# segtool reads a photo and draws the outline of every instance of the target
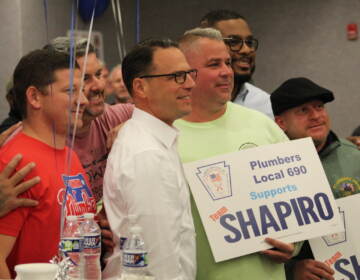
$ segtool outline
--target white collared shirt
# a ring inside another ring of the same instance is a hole
[[[244,83],[240,89],[239,92],[234,101],[234,103],[241,105],[245,107],[250,108],[256,110],[265,114],[272,119],[274,119],[274,118],[271,105],[270,95],[264,91],[260,89],[249,83]]]
[[[189,191],[185,179],[181,163],[177,151],[177,140],[178,132],[176,128],[170,126],[151,115],[139,109],[135,108],[131,119],[123,126],[116,139],[109,155],[104,180],[104,204],[113,234],[116,247],[103,274],[103,279],[115,279],[121,274],[121,252],[119,248],[119,238],[128,235],[128,215],[135,215],[137,224],[141,226],[143,230],[142,234],[148,251],[149,264],[148,269],[158,280],[190,280],[195,279],[196,266],[195,249],[195,232],[191,213]]]

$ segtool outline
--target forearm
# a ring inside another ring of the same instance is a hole
[[[6,262],[5,258],[1,257],[0,260],[0,279],[11,279],[10,273],[8,268]]]

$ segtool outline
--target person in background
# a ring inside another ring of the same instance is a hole
[[[15,124],[21,121],[21,114],[17,108],[16,108],[13,99],[14,101],[14,96],[12,90],[13,85],[12,81],[9,81],[6,87],[6,99],[9,105],[10,109],[9,114],[8,112],[8,116],[5,120],[4,119],[0,125],[0,133],[4,132],[6,130]]]
[[[133,101],[124,83],[122,73],[121,66],[120,64],[113,67],[113,68],[110,75],[110,80],[113,91],[113,92],[106,100],[107,103],[113,105],[113,104],[122,103],[133,103]]]
[[[273,119],[273,117],[269,94],[250,83],[255,69],[255,63],[256,53],[259,44],[258,40],[254,37],[249,25],[245,18],[235,11],[227,10],[215,10],[208,13],[201,19],[200,24],[201,27],[211,27],[220,31],[222,35],[223,39],[227,46],[232,59],[231,62],[232,68],[234,72],[234,86],[231,100],[236,103],[252,109],[258,110]]]
[[[105,84],[104,91],[104,96],[105,98],[110,95],[113,91],[109,77],[110,73],[106,65],[103,61],[100,61],[101,67],[102,65],[101,77],[103,80]]]
[[[325,104],[334,100],[334,97],[332,92],[316,84],[312,81],[303,77],[289,79],[279,86],[271,95],[272,106],[275,117],[275,121],[290,139],[298,139],[311,136],[318,153],[335,198],[338,198],[358,193],[360,192],[360,165],[355,163],[360,162],[360,152],[355,145],[344,139],[338,137],[331,129],[329,116],[326,109]],[[322,262],[315,260],[308,242],[306,240],[299,254],[286,265],[287,279],[303,280],[318,279],[334,280],[333,276],[334,272],[329,266]]]

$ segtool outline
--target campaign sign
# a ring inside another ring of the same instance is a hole
[[[253,148],[185,164],[184,169],[198,209],[216,262],[222,261],[266,249],[271,247],[264,241],[265,237],[275,238],[285,242],[294,242],[343,231],[343,226],[328,182],[315,148],[311,139],[307,138],[289,142]]]
[[[360,193],[343,198],[337,199],[336,202],[339,208],[340,215],[343,221],[345,231],[343,232],[332,234],[309,240],[315,259],[324,262],[330,266],[335,272],[334,279],[360,279],[360,242],[359,238],[360,226],[358,222],[360,210]]]

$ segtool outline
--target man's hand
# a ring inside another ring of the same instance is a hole
[[[103,207],[101,211],[99,212],[97,216],[99,225],[101,229],[101,240],[102,244],[101,249],[101,265],[102,271],[105,267],[107,262],[107,257],[112,254],[115,246],[115,244],[113,241],[113,236],[109,223],[107,219],[106,214],[104,207]]]
[[[113,236],[109,223],[107,219],[106,214],[103,207],[103,209],[98,213],[98,222],[101,229],[103,247],[104,247],[106,253],[112,253],[115,246],[115,244],[113,241]]]
[[[358,147],[359,150],[360,148],[360,136],[348,136],[350,137],[346,137],[348,138],[346,139],[350,141]]]
[[[22,198],[17,198],[17,196],[27,190],[31,187],[40,182],[40,177],[35,177],[27,181],[23,182],[22,181],[27,174],[35,167],[35,163],[30,163],[28,164],[20,170],[13,174],[17,165],[18,165],[22,158],[22,157],[19,153],[10,161],[0,173],[0,218],[12,210],[19,207],[27,207],[34,206],[38,205],[38,202],[30,199]]]
[[[0,146],[2,146],[12,133],[22,125],[22,122],[19,122],[13,125],[9,128],[1,133],[0,136]]]
[[[335,280],[335,278],[331,275],[334,275],[334,270],[329,267],[329,266],[322,262],[311,259],[307,259],[296,262],[294,272],[294,279],[297,280],[323,280],[321,279],[330,280]]]
[[[106,145],[109,150],[110,150],[117,136],[117,135],[121,128],[124,124],[125,123],[122,123],[117,126],[113,128],[109,131],[108,130],[107,137],[107,141]]]
[[[267,256],[277,263],[284,263],[290,260],[294,251],[294,245],[289,243],[285,243],[275,239],[269,238],[265,238],[265,240],[268,244],[272,245],[275,249],[276,250],[272,249],[261,251],[260,253]]]

